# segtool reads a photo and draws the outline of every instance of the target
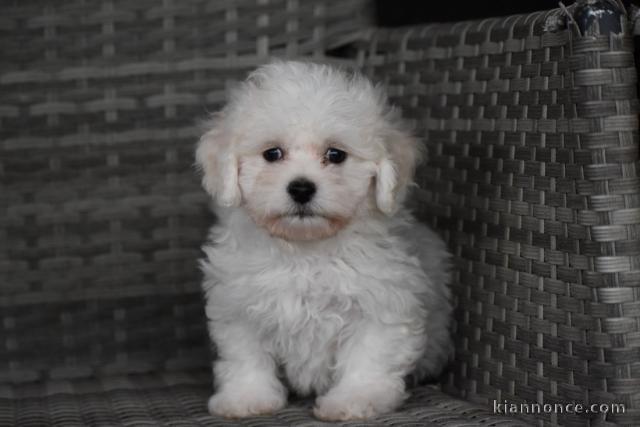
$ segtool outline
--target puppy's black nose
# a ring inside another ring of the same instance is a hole
[[[300,178],[290,182],[287,188],[287,191],[291,197],[296,203],[303,204],[307,203],[311,200],[316,191],[316,187],[314,183],[304,178]]]

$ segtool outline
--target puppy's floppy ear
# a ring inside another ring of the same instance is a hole
[[[217,200],[218,204],[229,207],[239,205],[241,200],[241,194],[238,182],[238,160],[232,149],[231,135],[224,128],[224,113],[218,113],[206,125],[208,130],[200,139],[196,152],[196,166],[203,172],[202,184],[206,191]]]
[[[407,188],[412,181],[416,166],[422,160],[422,151],[418,139],[412,136],[410,132],[404,129],[398,120],[393,118],[382,139],[387,154],[379,161],[376,180],[376,203],[380,211],[388,215],[394,214],[403,201],[407,192]]]

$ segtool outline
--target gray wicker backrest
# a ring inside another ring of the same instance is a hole
[[[223,102],[227,85],[272,56],[322,58],[326,49],[362,24],[363,0],[284,1],[130,0],[3,1],[0,11],[0,382],[72,377],[207,366],[210,362],[203,309],[199,293],[198,251],[213,220],[192,165],[197,132],[196,123]]]
[[[638,163],[638,107],[632,39],[626,34],[600,34],[597,24],[582,31],[563,29],[561,10],[546,13],[456,24],[378,31],[363,43],[359,59],[366,73],[387,85],[391,98],[415,124],[417,134],[425,139],[429,160],[418,172],[420,216],[445,236],[455,256],[456,331],[457,358],[444,385],[445,389],[482,402],[601,403],[619,402],[627,405],[625,415],[607,414],[608,422],[640,426],[640,169]],[[589,416],[541,414],[533,418],[575,426],[586,426]]]

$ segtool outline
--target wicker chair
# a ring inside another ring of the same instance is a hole
[[[427,148],[429,160],[418,172],[415,198],[419,217],[441,232],[456,257],[456,359],[439,386],[421,384],[398,412],[369,421],[339,423],[345,426],[450,426],[556,424],[571,426],[640,425],[640,180],[636,78],[633,43],[624,13],[613,2],[584,0],[569,9],[482,21],[387,30],[368,28],[365,0],[243,0],[219,2],[202,0],[13,1],[0,5],[0,350],[0,425],[321,426],[310,414],[311,400],[297,399],[274,416],[232,421],[209,416],[204,405],[211,391],[210,346],[206,335],[196,259],[212,217],[192,166],[197,120],[221,105],[226,86],[271,56],[311,58],[359,67],[374,79],[386,83],[392,99],[414,123]],[[493,403],[623,403],[626,413],[542,414],[494,414]]]

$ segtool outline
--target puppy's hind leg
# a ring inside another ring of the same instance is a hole
[[[332,421],[369,418],[395,410],[406,398],[404,377],[413,369],[424,348],[424,334],[411,332],[407,326],[382,324],[372,322],[362,326],[339,351],[336,358],[337,363],[336,368],[339,375],[336,383],[326,394],[317,398],[313,414],[322,420]]]
[[[214,364],[214,376],[216,388],[216,393],[209,399],[208,408],[210,413],[230,418],[239,418],[272,413],[284,407],[287,402],[287,391],[276,375],[276,365],[273,359],[260,345],[259,338],[249,326],[241,323],[228,323],[220,324],[214,322],[210,323],[210,332],[216,344],[219,358]]]

